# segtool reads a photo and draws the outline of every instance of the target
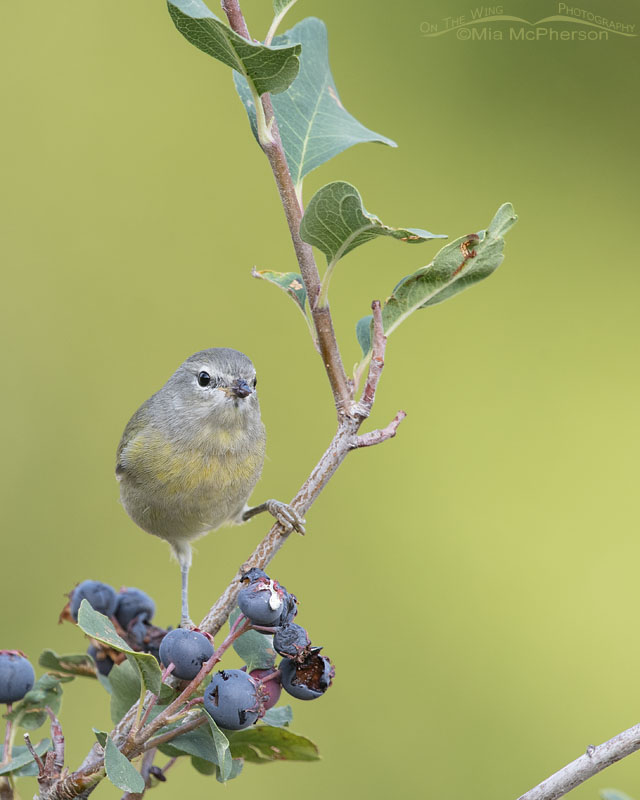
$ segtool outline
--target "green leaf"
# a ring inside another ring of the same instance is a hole
[[[6,718],[12,720],[18,725],[28,730],[34,730],[42,726],[49,719],[45,710],[48,706],[55,715],[59,712],[62,700],[62,683],[72,680],[74,678],[57,676],[47,673],[37,680],[33,687],[18,704],[14,705],[11,713],[6,715]]]
[[[285,706],[275,707],[267,710],[262,719],[262,721],[268,725],[278,727],[287,727],[292,720],[293,716],[292,709],[290,705]]]
[[[51,650],[44,650],[39,658],[39,664],[50,671],[63,675],[78,676],[83,676],[96,678],[96,671],[93,659],[85,653],[81,654],[73,654],[59,655]]]
[[[273,0],[273,8],[276,15],[282,15],[288,11],[295,4],[296,0]]]
[[[105,769],[108,778],[118,788],[126,792],[138,793],[143,791],[145,787],[145,783],[143,778],[126,756],[121,753],[110,737],[107,737],[104,756]]]
[[[360,319],[356,325],[356,336],[365,357],[371,349],[371,332],[373,316],[370,314]]]
[[[426,230],[411,228],[394,228],[383,224],[380,219],[365,210],[359,192],[355,187],[345,181],[337,181],[326,185],[315,193],[308,205],[300,226],[300,236],[306,242],[323,251],[330,270],[337,261],[357,247],[379,236],[388,236],[407,243],[421,243],[436,238],[447,238],[443,235],[433,234]]]
[[[114,666],[109,675],[112,691],[110,705],[111,717],[114,724],[118,723],[135,703],[139,700],[141,692],[140,677],[139,673],[129,661],[123,661],[120,665]]]
[[[15,777],[31,777],[39,775],[39,768],[28,749],[25,745],[21,745],[12,747],[11,752],[12,758],[10,762],[6,764],[0,765],[0,775],[13,773]],[[35,752],[42,757],[49,749],[51,745],[50,739],[44,739],[34,747]],[[3,759],[4,755],[4,745],[0,745],[0,763]]]
[[[205,712],[207,716],[216,754],[216,762],[218,766],[220,781],[224,782],[229,779],[232,771],[232,759],[229,747],[229,741],[226,735],[222,732],[205,708]]]
[[[254,268],[251,275],[256,278],[265,280],[274,284],[285,291],[295,302],[298,307],[306,317],[305,305],[306,301],[306,291],[300,274],[291,272],[285,273],[268,270],[258,270]]]
[[[267,669],[274,666],[276,658],[276,654],[273,648],[273,637],[269,635],[259,633],[256,631],[248,631],[234,641],[233,646],[236,652],[246,665],[249,672],[255,669]],[[230,616],[229,622],[231,626],[238,617],[240,613],[237,607]]]
[[[106,744],[106,741],[108,734],[107,732],[94,728],[91,728],[99,744],[104,748]]]
[[[216,766],[216,778],[218,782],[223,783],[234,779],[238,777],[241,772],[244,765],[244,761],[241,757],[236,759],[232,759],[232,766],[230,772],[226,778],[223,777],[220,768]]]
[[[170,741],[160,745],[159,749],[166,755],[172,757],[176,757],[186,755],[198,758],[206,761],[214,765],[218,765],[218,759],[210,729],[204,723],[202,726],[183,734],[177,736]],[[171,726],[160,729],[164,734]]]
[[[600,797],[604,800],[632,800],[632,798],[627,794],[619,790],[615,789],[601,789],[600,792]]]
[[[86,599],[82,600],[78,614],[78,625],[88,636],[101,642],[117,651],[123,652],[127,655],[127,659],[133,663],[138,670],[145,688],[155,694],[159,694],[162,683],[162,673],[155,657],[151,654],[134,651],[117,633],[111,621],[105,616],[94,610]]]
[[[192,756],[191,759],[192,766],[200,773],[206,775],[211,775],[216,774],[218,768],[213,762],[200,758],[196,756]]]
[[[240,757],[252,763],[264,763],[280,760],[305,761],[314,761],[319,759],[319,754],[316,745],[310,740],[284,728],[261,725],[228,734],[231,752],[233,758]]]
[[[289,31],[275,38],[273,44],[284,46],[299,42],[303,44],[298,77],[286,91],[273,97],[273,105],[287,161],[294,183],[300,185],[305,175],[351,146],[364,142],[379,142],[394,147],[398,146],[392,140],[366,128],[346,111],[340,100],[330,69],[326,26],[321,20],[311,17],[300,22]],[[239,74],[233,73],[236,88],[248,114],[254,134],[257,138],[256,112],[252,95],[246,82]]]
[[[507,203],[499,208],[488,229],[462,237],[445,246],[436,256],[432,262],[399,282],[383,306],[382,313],[384,332],[388,336],[409,316],[416,310],[436,304],[445,300],[491,275],[503,261],[504,235],[518,219],[511,204]],[[360,343],[363,348],[370,342],[365,331],[365,317],[358,324],[356,331]]]
[[[238,72],[251,82],[258,94],[283,92],[291,85],[298,73],[300,64],[299,59],[301,47],[298,43],[291,46],[266,46],[249,41],[236,33],[213,14],[201,0],[169,0],[168,5],[169,12],[177,29],[190,43]]]

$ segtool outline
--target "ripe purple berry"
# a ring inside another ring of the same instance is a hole
[[[99,581],[89,580],[85,580],[75,587],[72,593],[70,601],[70,611],[74,620],[77,621],[78,613],[82,600],[85,598],[95,611],[103,614],[108,617],[113,616],[117,603],[117,595],[114,589],[110,586]]]
[[[276,705],[279,700],[281,695],[282,687],[279,675],[266,681],[263,681],[264,678],[274,674],[274,668],[267,669],[254,669],[248,674],[261,684],[264,696],[264,709],[265,711]]]
[[[311,642],[305,629],[295,623],[286,623],[277,629],[274,635],[273,641],[274,649],[281,655],[289,658],[299,663],[303,662],[310,652]]]
[[[33,686],[35,681],[34,669],[28,660],[18,651],[12,651],[2,650],[0,654],[0,703],[11,704],[22,699]]]
[[[298,663],[288,658],[283,659],[280,665],[282,687],[291,695],[302,700],[311,700],[320,697],[329,687],[335,674],[335,669],[327,657],[319,655],[319,647],[307,655],[303,663]]]
[[[133,620],[137,618],[146,622],[150,622],[155,612],[155,604],[152,598],[140,589],[132,587],[118,593],[117,604],[114,615],[122,628],[126,631]]]
[[[162,640],[159,649],[160,662],[166,667],[172,662],[174,666],[173,673],[176,677],[186,680],[191,680],[196,677],[205,662],[209,660],[214,652],[213,646],[208,638],[204,634],[182,628],[178,628],[167,633]]]
[[[285,592],[285,598],[283,602],[283,610],[278,623],[281,627],[288,623],[292,622],[297,614],[298,601],[296,596],[288,592],[285,587],[280,586]]]
[[[237,669],[216,672],[204,693],[204,705],[206,710],[219,726],[228,730],[240,730],[246,728],[255,723],[264,712],[264,705],[265,699],[261,685],[245,672]]]

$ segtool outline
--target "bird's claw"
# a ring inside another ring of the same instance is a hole
[[[293,529],[303,535],[305,534],[305,519],[299,515],[297,511],[290,505],[277,500],[271,499],[266,502],[267,511],[282,525],[286,533],[290,533]]]

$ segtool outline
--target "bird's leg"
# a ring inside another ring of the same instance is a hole
[[[252,517],[265,511],[269,513],[284,527],[287,533],[295,530],[302,534],[305,534],[305,519],[301,517],[295,509],[290,505],[274,499],[270,499],[263,503],[254,507],[244,509],[241,517],[242,521],[247,521]]]
[[[187,543],[173,544],[175,553],[179,563],[181,571],[181,618],[180,627],[187,628],[191,628],[195,627],[189,615],[188,590],[188,584],[189,572],[191,564],[191,546]]]

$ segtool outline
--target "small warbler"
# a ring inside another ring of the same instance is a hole
[[[188,608],[188,576],[191,563],[191,541],[225,524],[240,523],[263,511],[271,513],[288,532],[294,529],[304,534],[304,521],[291,506],[272,499],[249,509],[247,502],[261,474],[265,455],[265,433],[256,392],[256,372],[249,358],[235,349],[211,348],[192,355],[179,367],[162,388],[148,399],[135,413],[126,426],[117,451],[116,476],[120,484],[121,500],[129,516],[143,530],[168,541],[180,565],[182,578],[182,626],[191,625]]]

